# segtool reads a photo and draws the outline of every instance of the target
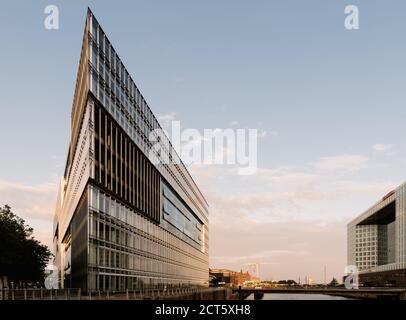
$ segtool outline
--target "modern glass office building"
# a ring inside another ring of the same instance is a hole
[[[348,224],[348,248],[347,252],[348,256],[348,265],[355,265],[359,271],[360,281],[366,285],[383,285],[406,286],[406,183],[400,186],[386,195],[374,205]]]
[[[116,290],[135,289],[161,285],[196,285],[207,286],[209,277],[208,260],[208,204],[186,168],[174,150],[167,136],[155,134],[161,127],[138,88],[91,11],[88,10],[85,27],[71,115],[71,135],[64,175],[61,179],[54,218],[54,263],[58,268],[61,287],[75,287],[84,290]],[[171,161],[151,162],[151,158]]]

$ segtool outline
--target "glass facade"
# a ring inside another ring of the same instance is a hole
[[[92,93],[110,114],[111,116],[144,154],[149,155],[150,150],[157,159],[169,159],[171,164],[161,164],[156,167],[169,183],[181,194],[186,196],[187,200],[192,203],[200,214],[205,215],[208,209],[207,204],[186,168],[177,154],[173,149],[172,145],[166,135],[157,136],[154,130],[162,128],[153,114],[144,98],[129,74],[94,16],[90,13],[89,22],[92,27],[88,35],[89,67],[89,88]],[[155,150],[149,136],[153,136],[155,141],[161,141],[160,154]]]
[[[356,263],[359,269],[364,269],[374,267],[378,265],[378,230],[377,225],[357,225],[356,228]]]
[[[202,230],[203,226],[202,222],[198,220],[190,210],[184,205],[179,197],[174,192],[170,190],[169,186],[164,183],[162,187],[163,191],[162,193],[163,197],[163,219],[167,221],[175,227],[182,233],[188,237],[201,247],[202,245]]]
[[[108,195],[95,186],[89,186],[89,290],[118,290],[142,288],[154,285],[204,284],[207,280],[207,255],[200,250],[196,249],[159,225],[152,222],[143,215],[126,206],[115,198]]]
[[[405,224],[406,184],[403,184],[395,190],[391,192],[362,214],[349,223],[347,236],[348,246],[348,265],[356,265],[358,269],[362,274],[371,273],[375,273],[406,269],[406,256],[405,247],[406,243]]]
[[[54,232],[55,264],[59,267],[61,287],[79,287],[85,290],[111,290],[120,291],[166,285],[208,285],[208,205],[186,168],[175,153],[167,136],[157,138],[171,163],[155,165],[148,159],[152,144],[148,138],[153,130],[161,128],[158,122],[94,16],[89,9],[87,16],[72,111],[71,140],[65,172],[60,185],[54,221]],[[162,153],[155,152],[154,156],[160,158]]]

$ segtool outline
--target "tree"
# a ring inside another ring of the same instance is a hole
[[[279,279],[278,284],[283,284],[285,285],[292,286],[297,284],[296,281],[292,280],[280,280]]]
[[[297,284],[295,280],[287,280],[287,284],[291,286],[296,285]]]
[[[24,220],[13,213],[10,206],[6,205],[0,208],[0,276],[6,276],[10,285],[10,281],[17,285],[32,283],[43,283],[45,274],[45,268],[52,255],[48,247],[42,244],[32,236],[33,232],[33,228],[29,227]]]
[[[338,285],[338,282],[336,278],[333,278],[329,284],[329,286],[334,287]]]

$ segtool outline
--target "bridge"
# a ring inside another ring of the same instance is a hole
[[[233,293],[237,293],[240,299],[244,299],[250,295],[255,293],[260,294],[270,293],[283,294],[320,294],[332,296],[338,296],[355,299],[394,300],[406,300],[406,288],[364,288],[356,289],[334,288],[326,288],[286,287],[282,288],[232,288]]]

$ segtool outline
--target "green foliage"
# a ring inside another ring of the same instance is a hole
[[[278,284],[283,284],[287,285],[292,286],[297,284],[296,281],[292,280],[280,280],[279,279]]]
[[[336,278],[333,278],[331,282],[328,284],[329,286],[334,287],[338,285],[338,282]]]
[[[9,281],[16,283],[42,283],[44,280],[44,274],[45,268],[49,260],[52,255],[47,246],[43,245],[31,235],[34,233],[32,228],[25,224],[24,220],[13,213],[10,206],[6,205],[0,208],[0,275],[6,275]]]

